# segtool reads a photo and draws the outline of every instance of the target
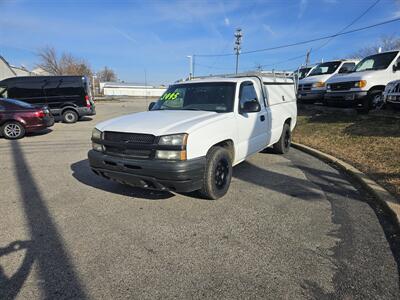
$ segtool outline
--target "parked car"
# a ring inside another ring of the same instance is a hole
[[[400,107],[400,80],[396,80],[388,83],[383,93],[383,101],[389,106],[399,111]]]
[[[54,119],[47,107],[38,107],[22,101],[11,99],[4,99],[0,98],[0,135],[8,139],[19,139],[25,136],[25,133],[37,132],[54,125]]]
[[[91,169],[98,175],[123,183],[144,188],[182,192],[200,190],[203,196],[209,199],[221,198],[228,191],[232,174],[232,168],[250,156],[272,145],[277,152],[282,154],[288,152],[290,147],[292,131],[296,125],[297,111],[294,84],[293,79],[270,74],[262,77],[256,76],[208,78],[178,83],[171,85],[156,103],[151,103],[149,107],[150,111],[137,113],[116,118],[98,124],[93,131],[92,138],[93,149],[88,153]]]
[[[79,118],[96,114],[94,101],[91,93],[90,82],[85,76],[31,76],[29,77],[15,77],[6,79],[0,82],[0,97],[7,98],[18,99],[36,105],[47,105],[54,116],[61,119],[66,123],[75,123]]]
[[[313,103],[318,100],[323,100],[326,90],[326,83],[329,79],[337,74],[343,74],[348,72],[354,68],[358,61],[356,60],[338,60],[334,61],[330,61],[322,63],[316,66],[308,75],[308,76],[300,80],[298,86],[297,99],[304,103]]]
[[[400,79],[400,51],[390,51],[372,55],[365,58],[355,67],[354,71],[343,76],[330,79],[327,83],[327,91],[325,98],[328,103],[333,105],[342,104],[355,107],[361,113],[366,113],[378,105],[382,102],[382,93],[389,82],[396,79]]]

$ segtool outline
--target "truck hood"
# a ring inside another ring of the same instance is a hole
[[[372,77],[378,77],[385,74],[385,70],[370,70],[368,71],[357,72],[345,74],[342,76],[334,76],[327,81],[327,83],[347,82],[352,81],[368,80]]]
[[[110,131],[136,133],[152,134],[156,136],[179,133],[189,133],[194,131],[199,128],[208,124],[214,122],[227,118],[233,115],[233,113],[220,113],[204,111],[171,110],[170,110],[161,110],[157,111],[150,111],[142,112],[126,115],[105,121],[96,125],[96,128],[102,131]]]
[[[320,81],[324,82],[329,79],[332,75],[333,74],[328,74],[326,75],[317,75],[304,78],[299,81],[299,84],[311,84],[316,82],[320,82]]]

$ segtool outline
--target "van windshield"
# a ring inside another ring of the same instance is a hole
[[[369,56],[360,61],[355,68],[354,71],[357,72],[372,70],[383,70],[387,68],[395,58],[398,52],[389,52],[387,53],[377,54]]]
[[[341,63],[341,61],[335,61],[333,62],[328,62],[320,64],[314,69],[311,72],[308,76],[314,76],[318,75],[331,74],[335,72],[337,70]]]
[[[211,83],[199,83],[179,84],[171,86],[168,89],[160,98],[156,103],[151,110],[191,110],[212,111],[220,113],[233,112],[235,91],[236,87],[236,83],[230,82],[213,82]]]

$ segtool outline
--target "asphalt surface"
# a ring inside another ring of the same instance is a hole
[[[91,130],[97,122],[116,116],[146,109],[145,100],[132,102],[102,103],[97,104],[98,116],[72,125],[58,123],[48,132],[27,137],[14,143],[0,138],[0,299],[163,299],[167,298],[194,299],[204,298],[225,299],[261,298],[266,299],[399,299],[399,228],[388,217],[383,209],[372,204],[374,200],[356,189],[343,174],[317,159],[293,149],[285,156],[277,155],[268,150],[256,155],[234,168],[234,177],[228,194],[220,200],[210,201],[197,198],[195,194],[184,195],[143,191],[108,181],[90,172],[86,156],[90,146]]]

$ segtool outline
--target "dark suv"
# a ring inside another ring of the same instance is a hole
[[[0,97],[16,99],[35,105],[41,106],[45,105],[48,106],[52,114],[56,117],[61,117],[64,122],[69,123],[74,123],[80,118],[84,116],[96,114],[95,107],[91,92],[90,81],[84,76],[31,76],[29,77],[15,77],[6,79],[0,82]]]

